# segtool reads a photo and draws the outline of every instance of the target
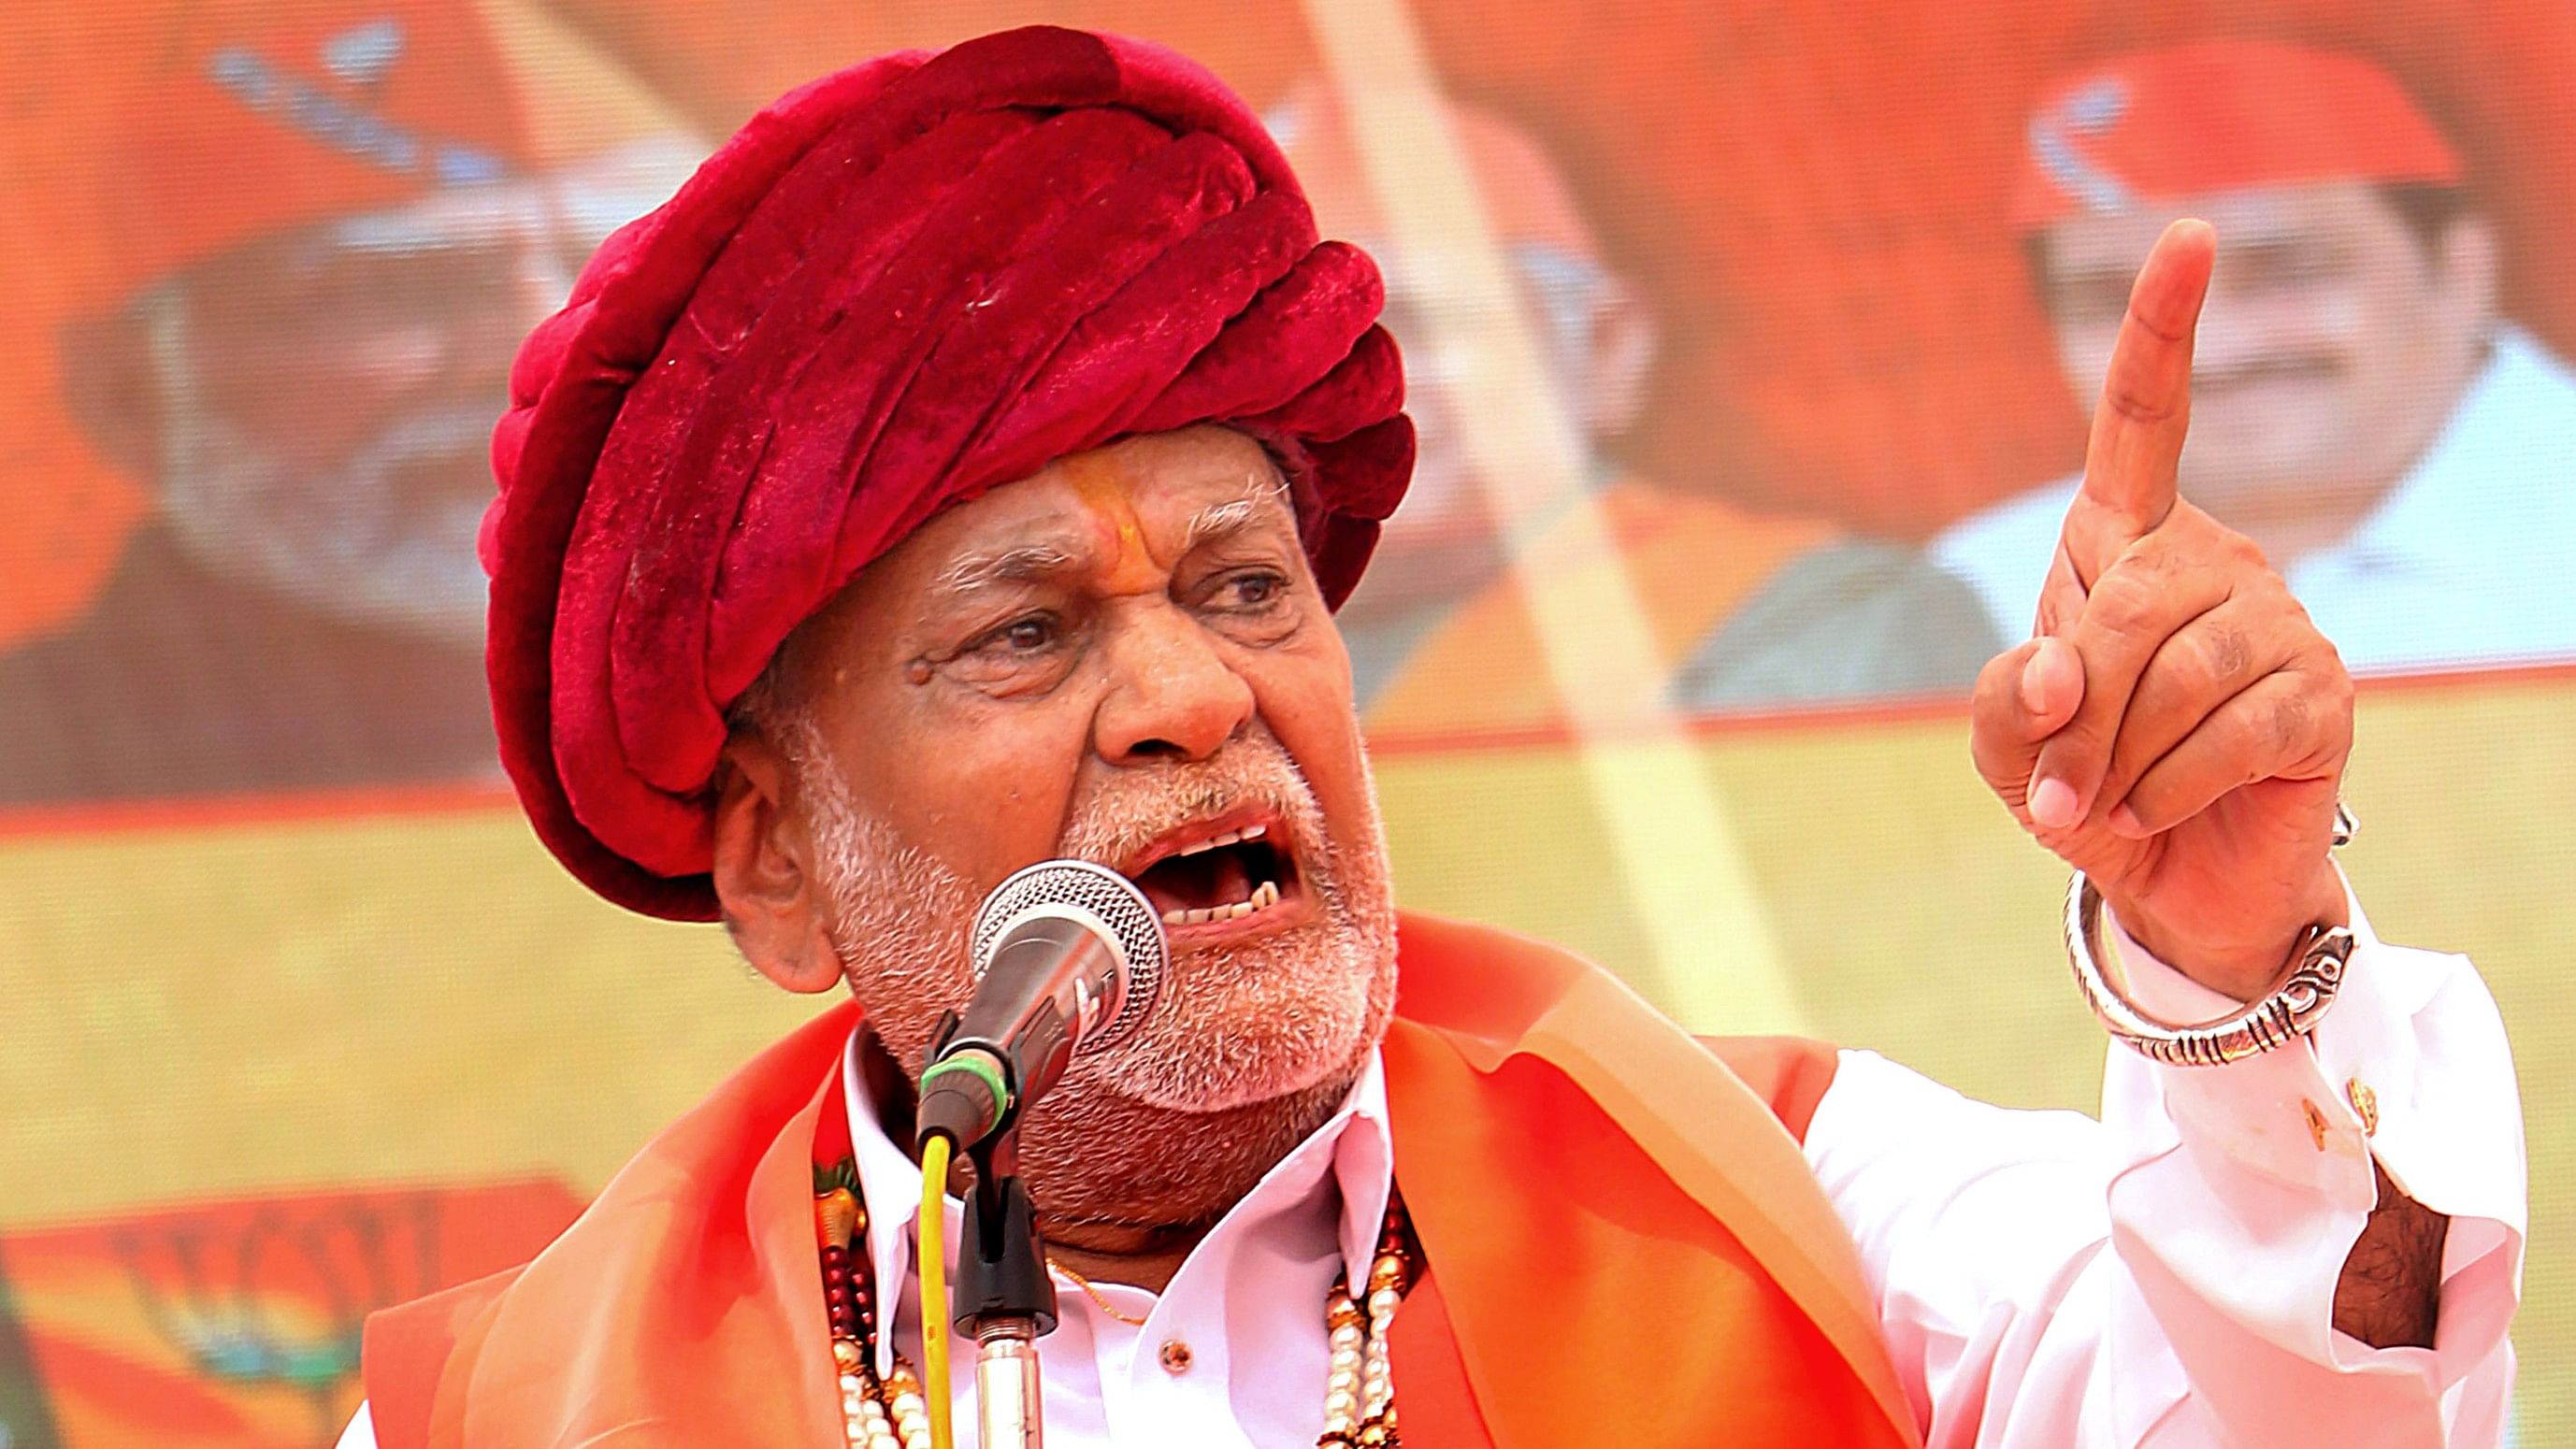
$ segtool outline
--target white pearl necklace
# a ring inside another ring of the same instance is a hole
[[[832,1341],[847,1449],[933,1449],[927,1401],[915,1369],[899,1355],[883,1381],[875,1374],[875,1317],[870,1292],[852,1252],[865,1230],[865,1210],[854,1193],[855,1172],[833,1174],[841,1185],[816,1195],[816,1223],[826,1261],[827,1304],[835,1282],[846,1282],[855,1296],[836,1316]],[[1326,1318],[1330,1349],[1318,1449],[1395,1449],[1399,1442],[1389,1342],[1392,1319],[1410,1285],[1406,1221],[1400,1200],[1390,1202],[1362,1301],[1351,1298],[1346,1275],[1338,1276],[1327,1299]]]
[[[855,1370],[840,1373],[845,1442],[849,1449],[932,1449],[932,1434],[926,1400],[911,1366],[898,1356],[892,1371],[882,1383],[863,1359]],[[839,1344],[847,1343],[865,1353],[865,1347],[854,1340],[838,1340],[835,1346],[836,1360],[840,1359]]]

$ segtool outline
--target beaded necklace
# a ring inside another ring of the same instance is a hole
[[[859,1194],[855,1159],[845,1158],[828,1168],[817,1168],[813,1218],[820,1252],[824,1299],[848,1449],[932,1449],[930,1418],[919,1375],[898,1351],[889,1374],[876,1373],[878,1321],[872,1283],[860,1257],[869,1219]],[[1399,1197],[1390,1200],[1362,1297],[1353,1299],[1347,1273],[1337,1274],[1325,1308],[1329,1355],[1318,1449],[1395,1449],[1399,1444],[1388,1335],[1393,1316],[1412,1280],[1409,1229]]]

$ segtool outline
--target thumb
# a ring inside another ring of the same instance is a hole
[[[2030,800],[2030,779],[2043,744],[2074,717],[2083,700],[2085,684],[2081,661],[2073,645],[2060,638],[2042,635],[1995,656],[1981,671],[1971,702],[1971,753],[1981,777],[2010,807],[2052,828],[2069,820],[2049,817],[2043,806],[2071,819],[2074,801]],[[2060,791],[2064,782],[2050,782]]]

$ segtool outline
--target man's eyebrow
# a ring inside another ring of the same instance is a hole
[[[1186,531],[1183,552],[1193,550],[1210,541],[1240,532],[1255,521],[1265,499],[1282,495],[1286,490],[1285,481],[1256,475],[1240,496],[1203,507],[1192,518]]]
[[[964,594],[1001,584],[1025,582],[1070,568],[1078,561],[1073,550],[1059,543],[1040,541],[969,553],[954,561],[933,580],[934,591],[947,595]],[[1201,508],[1192,518],[1185,532],[1184,552],[1243,530],[1259,518],[1264,500],[1286,493],[1286,481],[1257,475],[1248,481],[1243,494]]]
[[[968,593],[1002,583],[1023,582],[1065,569],[1074,563],[1074,554],[1059,545],[1041,542],[1016,545],[1001,549],[968,554],[954,562],[934,580],[934,589],[945,594]]]

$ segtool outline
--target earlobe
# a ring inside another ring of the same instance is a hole
[[[1641,299],[1614,281],[1591,318],[1588,395],[1583,401],[1585,427],[1596,436],[1613,437],[1627,430],[1644,406],[1661,340],[1655,318]]]
[[[727,929],[750,965],[779,986],[800,993],[826,992],[844,984],[844,965],[829,937],[827,912],[811,864],[811,839],[788,801],[789,770],[783,757],[763,739],[743,734],[728,742],[718,774],[718,797],[714,814],[713,879]]]
[[[2444,267],[2458,293],[2453,305],[2471,309],[2471,315],[2490,317],[2497,303],[2500,280],[2501,258],[2493,226],[2482,218],[2473,216],[2455,220],[2443,238]]]
[[[63,395],[71,415],[88,440],[121,470],[136,478],[155,479],[163,462],[160,438],[163,425],[154,362],[141,320],[129,310],[76,320],[61,328],[59,350]],[[184,359],[171,359],[166,366],[186,366]],[[177,305],[174,298],[161,305]]]

